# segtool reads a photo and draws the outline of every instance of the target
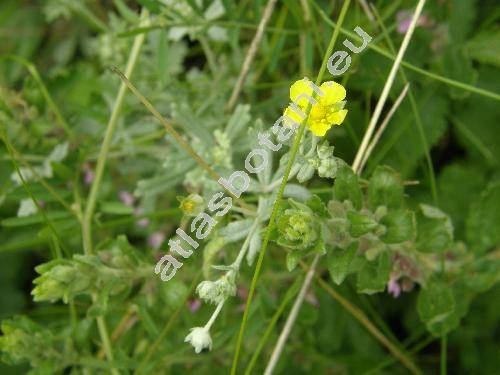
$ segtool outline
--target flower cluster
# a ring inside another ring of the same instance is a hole
[[[286,244],[290,249],[305,249],[315,244],[319,236],[319,228],[312,213],[294,209],[287,209],[278,221],[277,228],[280,235],[280,243]]]
[[[203,281],[198,285],[196,290],[200,298],[206,302],[217,304],[221,303],[228,298],[236,295],[236,286],[235,282],[234,277],[230,276],[234,273],[228,272],[228,274],[221,277],[215,281],[211,281],[207,280]]]

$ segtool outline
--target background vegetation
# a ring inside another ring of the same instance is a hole
[[[290,84],[308,75],[313,81],[320,67],[343,1],[285,0],[276,2],[241,93],[233,105],[227,105],[266,5],[266,1],[72,0],[2,0],[0,4],[0,373],[228,373],[237,344],[238,335],[261,238],[243,245],[255,233],[263,233],[270,215],[260,207],[271,207],[276,195],[275,189],[264,189],[284,172],[275,154],[274,169],[242,198],[250,211],[236,207],[168,283],[161,282],[152,267],[168,247],[167,241],[178,226],[188,225],[188,213],[179,201],[193,193],[208,198],[219,187],[108,68],[118,66],[186,141],[221,175],[243,167],[245,156],[255,143],[257,131],[269,128],[287,106]],[[375,146],[358,181],[346,165],[352,163],[416,4],[413,0],[373,1],[374,9],[363,1],[351,1],[334,49],[340,46],[357,24],[375,38],[362,54],[354,55],[351,67],[339,80],[346,88],[348,114],[343,126],[334,128],[325,136],[334,149],[337,182],[323,171],[289,183],[283,208],[300,211],[300,216],[335,218],[343,201],[353,226],[353,212],[379,219],[376,209],[380,205],[411,213],[398,217],[397,237],[368,237],[384,246],[368,255],[361,254],[352,265],[339,266],[349,245],[327,248],[277,367],[276,373],[363,374],[450,373],[450,374],[496,374],[499,366],[500,120],[500,8],[495,0],[428,0],[397,75],[384,114],[410,81],[409,91]],[[305,273],[301,266],[288,271],[300,258],[310,264],[311,243],[297,244],[282,236],[288,230],[283,222],[270,243],[250,311],[239,360],[239,374],[252,365],[252,373],[262,373]],[[190,328],[205,324],[215,309],[201,302],[194,289],[201,279],[215,280],[221,271],[213,269],[214,264],[231,264],[243,246],[250,246],[251,254],[241,265],[234,297],[228,298],[210,332],[213,341],[212,351],[196,354],[184,340]],[[401,291],[388,293],[386,286],[396,264],[395,253],[417,258],[420,275],[399,280]],[[359,234],[349,231],[349,238],[364,238],[374,229],[364,220]],[[381,191],[377,176],[389,180],[385,198],[373,198]],[[306,146],[299,152],[298,163],[307,163]],[[418,234],[408,216],[417,217]],[[295,211],[279,212],[287,220]]]

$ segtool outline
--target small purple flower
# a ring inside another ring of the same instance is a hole
[[[134,196],[130,193],[126,191],[120,191],[119,193],[119,197],[122,203],[126,205],[127,206],[132,207],[134,204],[135,200]]]
[[[95,174],[94,172],[88,163],[84,163],[82,167],[84,174],[84,184],[88,186],[91,185],[94,180],[95,176]]]
[[[391,276],[387,286],[388,292],[388,293],[393,295],[394,298],[400,297],[399,296],[401,292],[401,288],[397,280],[397,277]]]
[[[407,10],[402,10],[397,13],[396,18],[398,24],[397,28],[397,32],[401,34],[405,34],[410,26],[413,15],[411,11]],[[430,25],[430,21],[427,15],[422,14],[417,21],[416,26],[421,26],[425,27]]]
[[[148,237],[147,241],[149,246],[153,248],[153,249],[157,249],[161,246],[165,239],[165,235],[163,232],[159,231],[154,233],[149,236]]]
[[[246,301],[248,297],[248,291],[245,287],[239,286],[237,289],[237,294],[239,298],[243,301]]]
[[[188,306],[191,313],[196,313],[194,312],[198,311],[201,306],[201,300],[199,299],[195,299],[188,302]]]
[[[147,218],[140,218],[142,219],[138,219],[135,223],[137,226],[145,228],[145,227],[149,226],[150,222],[151,221]],[[133,214],[136,216],[140,216],[143,212],[144,211],[140,208],[136,208]]]

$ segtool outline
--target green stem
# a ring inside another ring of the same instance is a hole
[[[84,250],[86,254],[92,254],[92,221],[99,189],[105,167],[108,153],[110,149],[111,142],[123,103],[127,87],[124,83],[121,83],[108,124],[97,162],[95,173],[95,178],[91,187],[83,218],[82,228],[83,242]],[[141,34],[135,37],[131,52],[126,67],[126,75],[130,76],[134,69],[138,59],[139,53],[145,38],[145,34]],[[148,12],[144,10],[141,17],[142,22],[147,22]]]
[[[106,353],[107,358],[110,362],[114,361],[112,348],[111,346],[111,342],[106,324],[106,323],[103,316],[100,316],[96,318],[96,320],[97,324],[102,343]],[[114,375],[118,375],[120,374],[118,370],[113,367],[111,369],[111,373]]]
[[[276,218],[286,184],[302,139],[312,105],[309,103],[306,112],[305,118],[302,122],[294,141],[289,160],[286,167],[284,174],[273,208],[263,241],[262,246],[253,276],[248,297],[237,340],[236,347],[231,370],[231,375],[236,374],[237,367],[242,341],[248,318],[250,307],[252,303],[255,290],[262,266],[270,236],[274,228]],[[346,0],[343,4],[337,25],[334,30],[320,68],[315,84],[319,85],[323,78],[326,68],[326,63],[329,57],[333,53],[333,48],[340,31],[340,26],[343,22],[350,0]]]

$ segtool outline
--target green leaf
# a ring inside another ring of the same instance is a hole
[[[445,167],[438,177],[439,197],[439,203],[441,208],[451,216],[457,238],[461,239],[465,239],[465,221],[471,204],[484,188],[484,176],[481,170],[473,165],[466,165],[455,163]]]
[[[304,256],[304,252],[299,250],[295,250],[288,252],[286,256],[286,263],[287,269],[289,272],[295,269],[299,262],[302,258]]]
[[[492,258],[481,258],[466,266],[464,281],[468,289],[477,293],[483,293],[491,288],[500,281],[500,259]]]
[[[356,209],[360,209],[362,206],[362,194],[357,175],[354,172],[345,162],[339,162],[339,168],[337,172],[337,176],[335,180],[334,187],[334,197],[336,200],[343,201],[347,200],[351,201]]]
[[[324,202],[317,195],[313,195],[310,199],[307,200],[306,205],[317,215],[321,217],[327,217],[328,215],[328,210]]]
[[[349,231],[352,236],[356,238],[361,236],[372,231],[377,228],[378,224],[374,219],[367,215],[359,212],[352,211],[347,212],[347,217],[349,221],[350,225],[349,227]]]
[[[496,67],[500,67],[500,29],[479,33],[466,43],[465,50],[468,56],[477,61],[483,63],[495,65]]]
[[[471,206],[470,213],[467,219],[467,238],[473,250],[477,253],[481,254],[500,244],[500,182],[494,182],[488,186],[477,201]]]
[[[500,115],[500,107],[496,101],[492,100],[488,100],[474,95],[464,102],[456,105],[453,110],[453,123],[455,127],[458,139],[467,151],[468,156],[472,157],[479,164],[483,164],[496,165],[500,164],[500,144],[498,141],[498,131],[497,127],[491,124],[496,124]],[[491,66],[483,66],[478,68],[479,76],[477,86],[495,92],[500,92],[500,80],[498,80],[498,69]]]
[[[437,208],[429,205],[421,204],[420,209],[421,214],[418,215],[417,226],[417,250],[424,252],[443,252],[449,249],[453,242],[453,226],[449,217],[449,216]]]
[[[437,280],[432,280],[426,288],[422,289],[419,294],[417,304],[417,308],[420,318],[426,325],[428,330],[435,336],[441,336],[450,331],[449,320],[455,310],[456,302],[450,287],[442,282]]]
[[[370,262],[366,261],[358,274],[357,281],[357,289],[359,293],[373,294],[384,290],[388,281],[389,281],[392,264],[391,263],[389,252],[383,252],[377,257],[376,261]]]
[[[474,21],[476,17],[476,8],[475,4],[477,0],[452,0],[447,8],[448,12],[446,17],[449,28],[450,43],[459,43],[464,41],[472,30],[474,26]]]
[[[7,218],[1,221],[0,224],[5,227],[16,227],[37,224],[45,223],[45,219],[43,215],[39,213],[25,217],[15,217]],[[58,220],[67,219],[73,216],[70,212],[66,211],[51,211],[46,213],[47,219],[54,221]]]
[[[413,109],[408,101],[403,101],[401,105],[391,121],[394,123],[389,125],[377,147],[377,151],[370,158],[368,162],[369,167],[383,164],[387,164],[391,166],[404,176],[408,176],[412,174],[418,163],[425,155]],[[448,125],[447,117],[448,111],[448,99],[436,89],[424,91],[415,87],[412,87],[422,124],[423,130],[428,146],[431,147],[437,143],[445,133]]]
[[[392,168],[385,166],[378,166],[375,170],[370,180],[368,191],[369,201],[371,208],[375,209],[379,206],[385,206],[388,208],[400,208],[403,203],[403,197],[404,189],[400,177]]]
[[[345,249],[337,247],[328,251],[327,262],[330,275],[333,281],[338,285],[342,283],[351,270],[351,264],[356,254],[358,247],[359,243],[357,241],[352,243]]]
[[[162,5],[158,0],[138,0],[139,3],[145,7],[150,11],[155,14],[156,14],[160,13]]]
[[[465,84],[476,86],[477,77],[478,76],[477,71],[473,69],[472,62],[467,56],[465,56],[463,51],[451,46],[446,52],[442,58],[442,68],[443,74],[452,79],[459,80]],[[455,87],[449,87],[450,96],[455,99],[462,99],[468,97],[471,93]]]
[[[381,219],[380,223],[386,227],[386,233],[379,238],[384,242],[390,244],[400,243],[405,241],[409,241],[414,239],[416,235],[416,224],[414,212],[407,210],[398,210],[390,212]]]
[[[219,236],[223,237],[225,242],[229,243],[238,241],[244,238],[249,232],[253,224],[254,220],[252,219],[242,219],[244,220],[234,221],[223,227],[219,229]]]
[[[100,209],[103,213],[117,215],[129,215],[133,214],[134,210],[134,208],[130,206],[128,206],[120,202],[102,202],[100,205]]]
[[[230,140],[233,140],[240,136],[242,132],[246,129],[249,122],[251,118],[249,111],[251,106],[247,105],[238,105],[231,116],[226,127],[225,131]]]

